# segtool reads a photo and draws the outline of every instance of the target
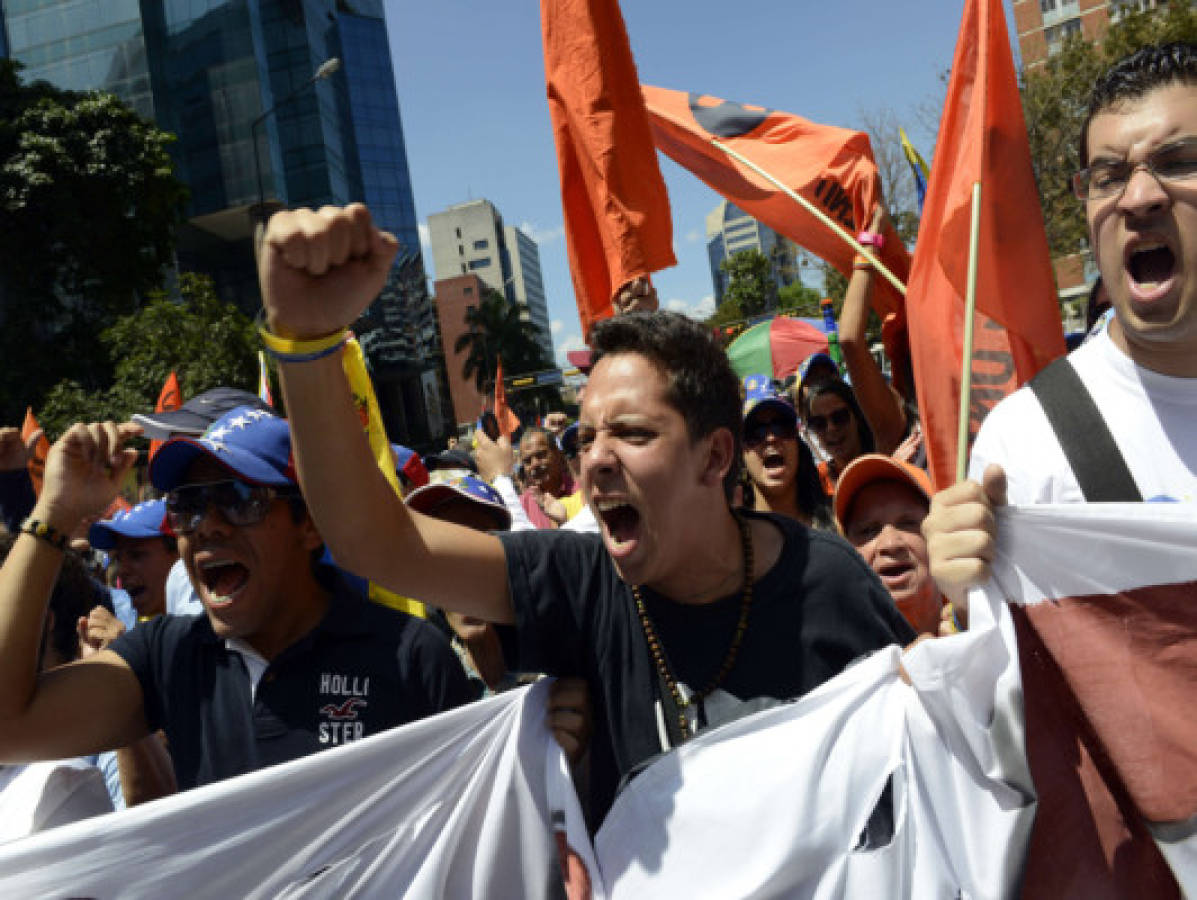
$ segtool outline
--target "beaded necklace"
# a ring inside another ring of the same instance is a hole
[[[752,599],[753,581],[753,550],[749,526],[745,519],[735,515],[741,534],[744,564],[744,585],[741,595],[739,618],[726,655],[717,672],[703,689],[692,694],[688,700],[683,697],[676,681],[671,672],[663,645],[657,634],[649,615],[639,586],[634,584],[631,588],[637,611],[655,666],[669,690],[677,709],[678,722],[683,741],[693,736],[684,709],[693,704],[701,707],[702,701],[718,687],[734,667],[740,647],[746,632]]]

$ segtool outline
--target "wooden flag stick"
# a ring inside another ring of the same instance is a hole
[[[712,145],[766,179],[809,212],[851,246],[855,252],[866,258],[875,269],[884,277],[905,297],[906,287],[873,253],[871,249],[867,249],[838,224],[805,198],[799,195],[777,178],[722,142],[711,138]]]
[[[966,301],[964,316],[964,325],[956,471],[956,482],[964,481],[967,473],[967,460],[970,414],[971,384],[971,370],[973,351],[980,219],[981,185],[979,181],[973,184],[970,230],[969,252],[967,274]]]

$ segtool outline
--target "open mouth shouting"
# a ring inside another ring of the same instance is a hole
[[[762,469],[765,475],[771,478],[780,478],[784,476],[786,469],[786,457],[780,448],[770,447],[760,453]]]
[[[1137,305],[1149,305],[1159,301],[1169,294],[1178,282],[1178,256],[1174,247],[1162,237],[1152,235],[1133,238],[1127,245],[1124,252],[1124,265],[1131,299]]]
[[[614,559],[624,557],[633,551],[640,536],[641,515],[637,509],[625,500],[616,498],[603,498],[595,497],[593,503],[608,550]]]
[[[197,560],[197,573],[207,605],[215,609],[220,609],[230,605],[247,583],[250,571],[242,564],[232,560],[215,557],[210,557],[202,560]]]
[[[916,566],[912,560],[895,559],[884,562],[877,567],[877,573],[885,587],[890,591],[891,595],[897,595],[910,588],[913,579],[916,573]]]

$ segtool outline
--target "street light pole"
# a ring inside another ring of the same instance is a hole
[[[342,61],[337,57],[332,57],[321,64],[309,79],[297,87],[289,94],[256,117],[251,125],[251,137],[255,167],[258,201],[251,213],[251,218],[255,224],[255,231],[266,221],[264,190],[258,136],[258,129],[270,115],[293,100],[304,90],[338,71]],[[255,232],[255,248],[258,236]]]

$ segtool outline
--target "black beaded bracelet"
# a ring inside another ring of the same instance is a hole
[[[28,534],[49,544],[60,551],[66,551],[68,537],[51,526],[36,519],[28,518],[22,522],[18,532]]]

